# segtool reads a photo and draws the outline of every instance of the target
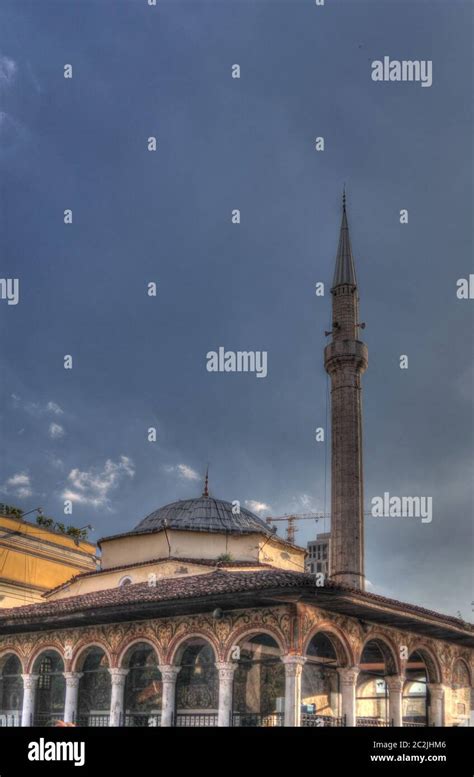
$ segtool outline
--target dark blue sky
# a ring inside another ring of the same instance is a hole
[[[0,249],[2,276],[20,278],[20,305],[1,304],[1,499],[29,509],[38,505],[61,521],[64,493],[75,494],[72,523],[95,525],[94,538],[126,530],[159,505],[201,493],[200,477],[210,461],[212,493],[221,498],[263,503],[262,515],[325,508],[325,446],[314,442],[314,427],[326,425],[326,379],[321,357],[330,315],[330,295],[314,297],[315,282],[331,283],[338,237],[341,191],[345,180],[369,361],[364,383],[366,503],[381,493],[433,496],[433,522],[367,519],[367,572],[374,591],[471,618],[473,383],[472,301],[456,299],[456,281],[472,272],[472,94],[469,2],[328,0],[323,8],[310,1],[165,2],[151,9],[144,0],[3,0],[0,14]],[[268,351],[268,376],[207,373],[205,354],[219,348]],[[433,85],[372,82],[371,61],[384,57],[433,61]],[[302,545],[316,533],[313,522],[302,522],[297,537]],[[158,152],[147,152],[146,141],[151,134],[158,137]],[[159,284],[155,300],[145,295],[148,281]],[[325,152],[314,151],[314,137],[325,136]],[[158,428],[158,443],[146,442],[150,425]],[[73,354],[74,370],[63,370],[63,355]],[[399,354],[409,355],[409,370],[399,370]],[[73,225],[62,224],[65,208],[73,209]],[[230,224],[233,208],[241,209],[241,225]],[[409,225],[398,223],[401,208],[409,209]],[[73,64],[73,80],[62,77],[65,63]],[[232,64],[241,65],[241,80],[231,78]]]

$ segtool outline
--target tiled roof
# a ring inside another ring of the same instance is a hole
[[[5,622],[45,621],[49,617],[64,616],[92,610],[131,606],[142,603],[162,603],[188,599],[202,599],[205,607],[205,599],[216,595],[248,593],[252,592],[299,589],[303,594],[313,593],[317,600],[318,592],[323,596],[342,596],[352,595],[362,602],[401,611],[405,616],[419,616],[436,620],[440,623],[462,629],[466,632],[474,632],[474,627],[460,619],[370,593],[357,590],[327,582],[325,586],[319,589],[315,586],[314,576],[307,573],[277,570],[268,570],[241,572],[216,571],[206,574],[159,580],[155,586],[142,583],[69,597],[60,600],[3,610],[0,616],[0,629]],[[330,603],[326,600],[322,606],[330,608]]]
[[[93,576],[100,576],[108,573],[152,565],[171,562],[193,565],[204,566],[218,569],[227,568],[243,568],[254,567],[271,569],[272,565],[264,562],[256,561],[241,561],[237,560],[227,561],[220,561],[213,559],[196,559],[188,557],[179,557],[171,556],[164,558],[156,558],[139,562],[114,566],[104,569],[94,570],[78,574],[53,588],[46,591],[45,598],[49,597],[49,595],[63,589],[80,580]]]

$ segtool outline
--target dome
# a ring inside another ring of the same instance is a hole
[[[159,531],[166,527],[170,529],[205,532],[241,534],[260,533],[271,534],[273,533],[267,524],[255,514],[241,507],[238,514],[233,513],[233,507],[232,503],[207,496],[192,499],[177,501],[160,508],[150,514],[135,526],[132,533],[142,533]]]

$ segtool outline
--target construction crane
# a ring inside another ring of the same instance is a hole
[[[295,540],[295,535],[298,530],[296,525],[296,521],[303,520],[311,520],[318,521],[327,517],[329,517],[329,513],[317,512],[312,512],[310,513],[299,514],[293,513],[275,517],[269,516],[265,519],[269,526],[273,526],[273,523],[285,521],[287,522],[286,533],[286,537],[288,541],[294,544]]]
[[[285,514],[281,516],[273,517],[269,516],[265,519],[269,526],[276,522],[287,521],[286,536],[288,541],[294,544],[295,540],[295,535],[298,530],[296,525],[296,521],[303,520],[311,520],[318,521],[326,518],[330,518],[330,513],[318,512],[310,512],[312,513],[295,514],[297,513]],[[373,514],[369,511],[365,511],[363,516],[369,516]]]

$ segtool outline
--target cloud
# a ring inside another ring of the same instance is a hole
[[[63,409],[54,401],[49,401],[44,405],[37,402],[23,402],[21,397],[13,392],[11,396],[14,408],[19,408],[25,410],[30,415],[37,418],[47,414],[59,415],[63,415],[64,413]]]
[[[165,467],[165,471],[169,473],[176,473],[182,478],[186,480],[196,481],[201,479],[199,474],[192,468],[184,464],[180,464],[175,466],[170,465]]]
[[[81,504],[87,504],[97,508],[102,507],[110,508],[109,494],[118,487],[124,477],[132,478],[135,473],[135,467],[133,461],[125,456],[121,456],[118,462],[107,460],[102,470],[95,470],[83,471],[77,468],[72,469],[68,476],[70,487],[65,489],[62,494],[62,498]]]
[[[6,481],[0,488],[1,493],[11,494],[20,498],[26,498],[32,495],[32,492],[30,476],[24,472],[20,472],[13,475],[9,478]]]
[[[62,415],[64,412],[60,406],[56,403],[51,401],[47,403],[46,407],[47,411],[57,415]]]
[[[55,468],[55,469],[62,470],[64,469],[64,462],[58,457],[52,455],[49,459],[51,466]]]
[[[49,427],[48,433],[51,439],[60,439],[65,435],[65,431],[63,427],[59,424],[52,422]]]
[[[0,87],[9,86],[12,82],[15,76],[17,69],[16,63],[11,59],[5,56],[0,56]]]
[[[245,500],[245,505],[252,511],[256,513],[267,512],[271,511],[271,507],[266,503],[254,500]]]

